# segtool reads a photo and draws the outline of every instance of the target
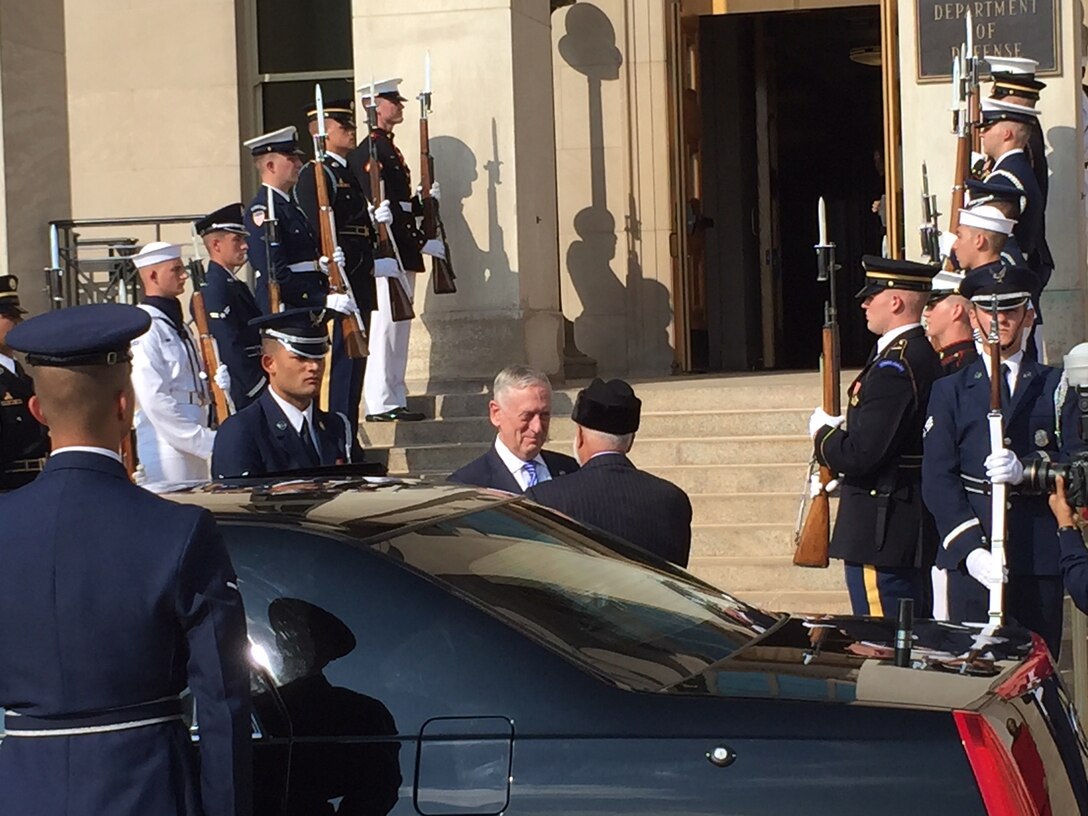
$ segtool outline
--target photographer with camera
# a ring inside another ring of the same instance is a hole
[[[942,539],[933,576],[935,617],[971,622],[987,622],[990,586],[1007,581],[1003,611],[1022,625],[1041,634],[1055,658],[1060,650],[1063,590],[1055,523],[1039,488],[1059,470],[1051,463],[1068,461],[1082,447],[1076,391],[1070,390],[1063,398],[1060,371],[1025,357],[1023,349],[1035,316],[1029,300],[1038,289],[1038,279],[1029,269],[997,262],[970,271],[959,290],[971,302],[972,320],[984,338],[988,338],[996,299],[1004,447],[992,451],[988,422],[991,401],[989,344],[986,340],[979,360],[934,384],[925,427],[922,485],[925,503],[935,519]],[[1001,483],[1009,485],[1006,515],[1007,569],[989,549],[992,512],[991,485]]]
[[[1075,605],[1082,612],[1088,614],[1088,554],[1078,520],[1083,514],[1084,508],[1075,509],[1069,502],[1067,497],[1064,477],[1058,475],[1055,480],[1055,492],[1051,493],[1048,498],[1050,508],[1058,525],[1058,540],[1060,555],[1059,565],[1064,585]]]

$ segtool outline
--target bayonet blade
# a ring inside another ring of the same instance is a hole
[[[316,107],[318,136],[322,139],[326,137],[325,117],[322,92],[320,84],[315,84],[315,103]]]

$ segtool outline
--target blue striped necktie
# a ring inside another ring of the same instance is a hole
[[[531,460],[524,463],[522,468],[526,473],[528,477],[528,488],[538,484],[538,476],[535,462]]]

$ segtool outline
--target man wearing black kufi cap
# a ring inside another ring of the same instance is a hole
[[[923,480],[924,501],[935,519],[942,542],[933,574],[935,616],[956,621],[987,622],[990,586],[1005,580],[1005,573],[990,553],[988,539],[992,518],[991,483],[1010,485],[1006,525],[1007,586],[1004,611],[1012,619],[1039,633],[1057,658],[1061,645],[1062,595],[1056,523],[1043,496],[1022,495],[1016,487],[1023,481],[1023,459],[1066,460],[1082,446],[1075,392],[1062,396],[1060,371],[1034,361],[1022,352],[1033,315],[1029,302],[1040,283],[1027,268],[988,265],[968,274],[959,290],[971,303],[981,336],[987,339],[996,301],[1001,359],[1003,429],[1006,448],[992,454],[987,418],[991,399],[989,343],[984,343],[979,360],[935,384],[929,404],[924,445]]]
[[[921,315],[930,294],[935,267],[911,262],[867,256],[863,258],[867,284],[857,293],[870,331],[880,336],[870,359],[848,389],[849,401],[846,416],[830,416],[821,409],[815,410],[808,424],[818,462],[841,476],[841,501],[829,549],[830,557],[842,559],[853,612],[858,615],[895,616],[899,598],[913,598],[917,614],[926,617],[929,610],[928,571],[935,555],[936,539],[933,523],[922,504],[919,486],[921,468],[922,426],[931,385],[940,375],[940,363],[920,324]]]
[[[262,366],[269,377],[269,385],[254,403],[228,418],[219,429],[212,454],[211,467],[212,477],[218,479],[247,476],[349,463],[360,460],[362,456],[352,427],[344,414],[319,410],[314,402],[319,392],[329,343],[327,324],[333,312],[298,308],[256,318],[250,323],[261,331],[262,339]]]
[[[692,508],[687,494],[672,483],[636,468],[627,456],[639,425],[641,404],[628,383],[621,380],[604,381],[597,379],[579,393],[571,415],[577,427],[573,450],[581,468],[572,474],[538,484],[527,491],[528,498],[560,511],[582,523],[599,528],[681,566],[687,566],[690,549]]]
[[[6,732],[0,754],[0,786],[5,814],[66,814],[70,816],[134,813],[192,816],[249,814],[251,806],[252,739],[245,617],[235,571],[214,520],[207,510],[165,500],[132,483],[117,451],[132,426],[135,394],[131,380],[131,341],[150,329],[149,313],[127,305],[95,304],[48,312],[13,328],[7,340],[34,368],[36,390],[30,408],[49,428],[54,448],[41,474],[32,483],[0,497],[4,534],[0,550],[0,701]],[[188,688],[199,712],[200,741],[194,745],[183,717],[181,694]]]
[[[29,410],[29,401],[34,393],[33,381],[15,358],[6,341],[7,333],[22,321],[25,311],[20,304],[17,290],[18,280],[14,275],[0,275],[0,490],[14,488],[31,481],[41,469],[50,447],[47,429],[40,424]]]

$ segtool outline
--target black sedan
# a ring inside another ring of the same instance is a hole
[[[1085,743],[1064,689],[1041,642],[1013,626],[982,637],[977,629],[919,621],[909,669],[890,661],[894,624],[876,619],[790,616],[755,609],[676,568],[520,498],[459,487],[426,487],[385,480],[301,481],[204,486],[172,493],[173,499],[213,510],[231,549],[247,609],[254,671],[257,814],[795,814],[1070,814],[1088,812]]]

